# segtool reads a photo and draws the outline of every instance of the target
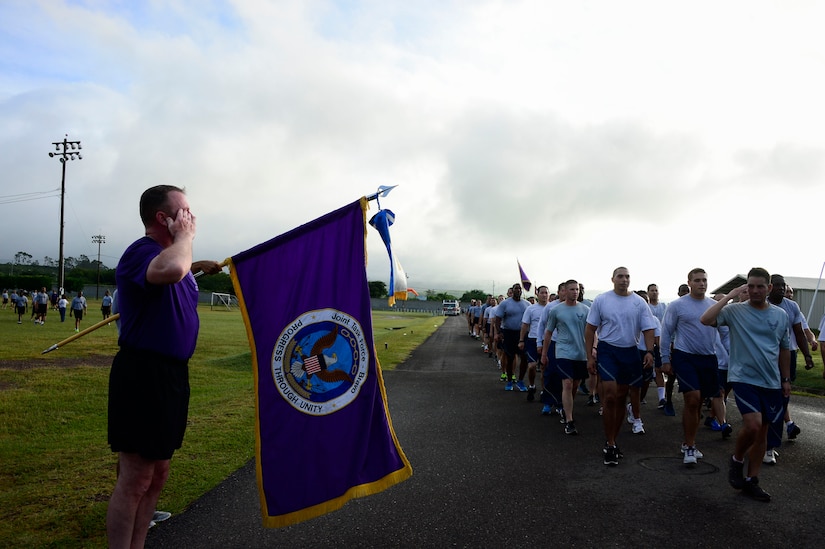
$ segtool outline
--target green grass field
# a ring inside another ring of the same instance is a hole
[[[106,438],[106,414],[109,365],[117,349],[116,327],[107,325],[45,356],[40,352],[75,333],[73,318],[60,323],[58,314],[50,310],[45,326],[36,326],[27,318],[18,326],[16,314],[0,310],[0,466],[0,547],[105,547],[105,515],[108,498],[115,481],[116,458],[108,449]],[[201,330],[197,350],[190,363],[191,402],[190,419],[183,447],[174,455],[171,474],[158,506],[176,514],[254,457],[254,401],[251,356],[241,315],[238,311],[211,311],[208,306],[200,308]],[[421,314],[375,313],[373,330],[379,361],[385,370],[396,367],[443,322],[444,318]],[[89,301],[89,314],[80,327],[88,327],[101,319],[98,302]]]

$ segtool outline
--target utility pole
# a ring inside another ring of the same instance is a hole
[[[105,242],[105,235],[94,235],[92,238],[92,242],[98,244],[97,274],[96,299],[100,298],[99,297],[100,273],[101,260],[100,262],[101,248],[101,244]]]
[[[58,281],[58,290],[62,295],[65,290],[64,240],[64,214],[66,164],[68,160],[83,159],[80,153],[81,145],[81,141],[68,141],[68,137],[66,133],[62,142],[53,142],[56,152],[49,152],[50,157],[58,156],[62,166],[61,195],[60,214],[59,264]]]

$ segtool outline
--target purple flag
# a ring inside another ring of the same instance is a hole
[[[517,258],[518,269],[519,268],[520,279],[523,287],[525,291],[529,291],[532,285],[529,279],[524,271],[521,266]]]
[[[257,474],[264,527],[284,527],[337,510],[351,499],[377,493],[408,478],[413,472],[392,428],[381,371],[374,349],[369,291],[366,275],[366,199],[362,199],[230,258],[230,271],[246,325],[252,355],[256,394],[256,452]]]

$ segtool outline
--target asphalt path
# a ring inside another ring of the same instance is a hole
[[[632,435],[629,424],[617,440],[625,456],[616,468],[602,464],[603,429],[596,407],[585,407],[586,397],[577,396],[575,417],[579,436],[565,436],[557,417],[541,416],[539,402],[526,402],[526,393],[504,391],[494,361],[481,352],[480,344],[468,336],[463,318],[451,317],[396,370],[383,373],[396,434],[413,468],[413,477],[379,494],[349,502],[340,510],[288,528],[266,529],[262,525],[253,461],[180,513],[149,531],[146,547],[248,548],[253,547],[596,547],[822,547],[825,467],[825,427],[823,423],[825,399],[793,396],[791,411],[803,431],[796,441],[783,443],[777,466],[763,466],[759,482],[774,498],[769,504],[751,500],[727,485],[727,466],[742,419],[731,397],[728,411],[735,435],[724,441],[719,434],[701,426],[696,445],[706,456],[691,470],[681,464],[681,397],[674,396],[678,417],[665,417],[652,402],[641,408],[647,434]]]

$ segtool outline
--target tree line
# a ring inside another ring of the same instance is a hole
[[[30,253],[20,251],[15,254],[13,262],[0,263],[0,287],[14,289],[18,288],[29,289],[42,288],[57,289],[59,263],[48,255],[41,260],[34,259]],[[97,284],[99,275],[99,284],[104,287],[114,287],[116,283],[115,278],[115,269],[82,254],[77,257],[64,257],[65,292],[73,293],[85,287]],[[228,274],[222,272],[215,275],[198,278],[198,286],[201,291],[234,294],[234,289],[231,278]],[[425,295],[427,301],[459,300],[465,304],[473,299],[486,299],[486,292],[476,289],[464,292],[460,297],[446,292],[438,292],[426,289]],[[377,298],[387,298],[388,285],[382,281],[368,281],[370,297]]]
[[[463,303],[469,303],[472,299],[481,300],[486,299],[486,292],[478,289],[474,289],[465,292],[459,297],[446,292],[437,292],[434,290],[426,290],[424,295],[427,301],[457,300]],[[384,298],[388,297],[388,286],[382,281],[369,281],[368,284],[371,298]]]
[[[16,253],[12,262],[0,263],[0,287],[10,289],[38,289],[42,287],[57,290],[58,280],[59,261],[47,256],[41,261],[33,258],[29,253],[21,251]],[[64,266],[65,292],[73,293],[86,287],[97,284],[99,275],[99,284],[104,287],[112,287],[116,285],[115,270],[94,259],[82,254],[78,257],[64,257]],[[198,285],[201,291],[235,294],[229,274],[220,273],[215,275],[198,278]]]

